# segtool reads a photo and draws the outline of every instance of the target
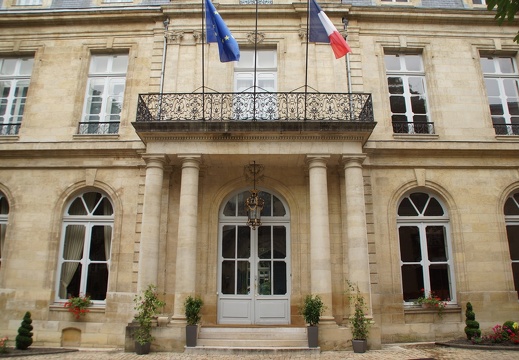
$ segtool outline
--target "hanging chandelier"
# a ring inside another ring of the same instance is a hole
[[[246,199],[245,203],[245,207],[247,214],[247,223],[253,230],[257,227],[261,226],[261,212],[263,208],[264,204],[264,200],[259,196],[259,190],[256,189],[256,176],[263,170],[263,166],[255,163],[255,161],[252,163],[245,167],[246,178],[252,174],[253,180],[253,188],[250,192],[250,196]]]

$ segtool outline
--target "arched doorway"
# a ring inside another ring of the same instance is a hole
[[[259,195],[266,201],[262,214],[262,226],[252,230],[246,223],[247,219],[244,203],[250,191],[243,191],[230,196],[224,203],[220,210],[219,222],[218,267],[218,324],[290,324],[290,281],[291,277],[290,256],[290,219],[287,205],[279,197],[266,191],[260,191]]]

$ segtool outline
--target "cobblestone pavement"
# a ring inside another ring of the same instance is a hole
[[[254,359],[273,360],[291,359],[295,360],[310,359],[326,360],[355,359],[366,360],[370,359],[377,360],[482,360],[488,359],[497,360],[519,360],[519,351],[493,350],[482,350],[462,349],[429,345],[415,346],[396,345],[385,345],[382,350],[372,350],[362,354],[356,354],[351,351],[326,351],[316,355],[288,354],[245,354],[233,355],[223,354],[199,355],[179,353],[153,352],[147,355],[138,355],[117,350],[88,350],[82,349],[78,352],[61,354],[25,356],[12,358],[18,360],[63,360],[67,359],[80,360],[173,360],[205,360],[209,359],[226,360],[236,360],[240,359],[250,360]]]

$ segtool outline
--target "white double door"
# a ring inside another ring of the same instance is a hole
[[[218,324],[290,324],[290,292],[289,235],[288,224],[279,223],[265,224],[253,230],[248,226],[242,223],[220,224],[218,299]]]

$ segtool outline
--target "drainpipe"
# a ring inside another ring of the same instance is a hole
[[[163,91],[164,83],[165,65],[167,48],[167,35],[169,23],[169,18],[163,22],[164,26],[164,34],[163,47],[162,62],[161,66],[160,85],[159,105],[158,114],[158,119],[156,120],[160,121],[161,119],[162,107]]]

